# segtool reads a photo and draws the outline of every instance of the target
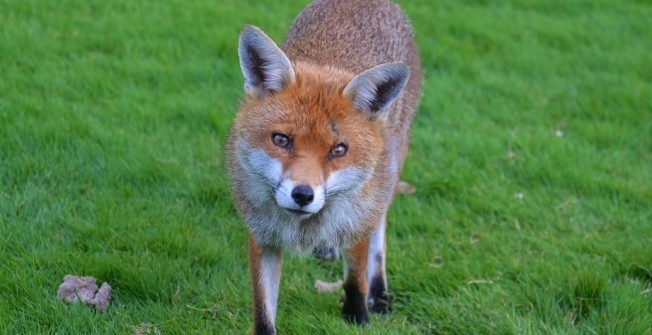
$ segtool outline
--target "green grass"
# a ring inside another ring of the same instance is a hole
[[[341,264],[286,257],[277,322],[281,334],[652,334],[652,3],[643,0],[487,1],[436,1],[400,1],[414,23],[425,74],[423,97],[413,128],[412,150],[402,178],[418,186],[416,195],[398,197],[390,213],[388,233],[388,273],[394,311],[386,318],[373,317],[371,327],[357,328],[340,320],[339,294],[317,294],[312,286],[316,279],[335,280],[341,276]],[[246,229],[232,207],[224,165],[224,143],[241,94],[242,81],[237,60],[237,34],[245,23],[258,24],[278,42],[306,1],[263,2],[253,1],[80,1],[2,0],[0,8],[0,334],[133,334],[159,331],[163,334],[243,334],[251,327],[249,275],[247,270]],[[68,273],[93,276],[113,285],[113,301],[107,313],[96,313],[84,307],[64,305],[56,297],[57,287]]]

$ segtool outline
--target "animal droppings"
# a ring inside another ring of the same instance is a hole
[[[314,286],[320,294],[321,293],[325,293],[334,292],[338,290],[342,287],[343,281],[339,280],[335,282],[326,282],[319,280],[317,280],[314,285]]]
[[[72,275],[66,275],[64,278],[64,282],[60,285],[57,294],[59,299],[67,303],[74,303],[80,301],[90,307],[103,312],[107,310],[110,301],[111,287],[105,281],[99,289],[95,278],[91,277],[80,277]]]

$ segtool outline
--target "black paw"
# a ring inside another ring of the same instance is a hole
[[[369,320],[368,313],[366,309],[364,310],[359,310],[355,309],[347,310],[346,305],[345,306],[343,310],[343,317],[347,322],[352,323],[357,325],[361,325],[368,324]]]
[[[369,320],[366,302],[362,294],[355,290],[347,290],[345,287],[345,294],[342,312],[343,317],[346,321],[358,325],[368,324]]]
[[[387,290],[385,282],[383,278],[379,276],[375,276],[371,281],[369,295],[367,303],[371,312],[384,315],[388,313],[390,309],[391,305],[391,299],[387,294]]]
[[[382,315],[386,315],[390,311],[391,305],[391,298],[383,293],[383,295],[379,297],[374,298],[370,298],[368,301],[369,310],[373,313]]]
[[[272,326],[264,324],[255,324],[254,327],[252,334],[255,335],[275,335],[276,333],[275,328]]]
[[[329,261],[335,261],[339,257],[339,253],[337,249],[336,248],[328,247],[318,247],[313,250],[313,255],[315,258],[324,260]]]

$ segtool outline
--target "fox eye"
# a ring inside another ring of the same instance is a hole
[[[291,143],[289,138],[285,135],[278,133],[274,133],[272,136],[272,142],[276,145],[283,148],[287,148],[289,147]]]
[[[347,153],[348,149],[348,148],[345,143],[340,143],[332,148],[329,154],[330,157],[333,158],[342,157]]]

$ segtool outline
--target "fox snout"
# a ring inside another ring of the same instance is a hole
[[[299,185],[294,188],[291,193],[291,197],[294,199],[295,203],[302,207],[307,205],[311,203],[314,199],[314,192],[312,188],[308,185]]]
[[[312,186],[308,184],[294,181],[289,178],[281,182],[275,193],[275,198],[278,205],[283,208],[295,214],[314,214],[320,211],[323,207],[325,203],[325,193],[323,185],[316,185]]]

